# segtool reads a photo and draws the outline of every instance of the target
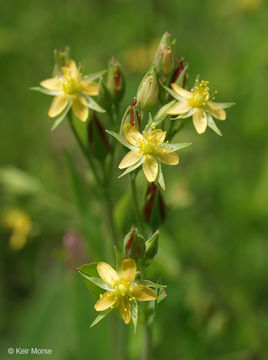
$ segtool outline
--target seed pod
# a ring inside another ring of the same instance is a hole
[[[146,249],[145,252],[144,261],[145,265],[149,265],[154,258],[157,254],[158,250],[158,246],[159,230],[157,230],[152,236],[152,237],[145,242]]]
[[[145,75],[139,86],[137,94],[137,98],[141,108],[141,110],[148,111],[156,104],[158,99],[159,89],[158,78],[154,67],[148,71]]]
[[[161,40],[158,48],[156,52],[154,61],[156,66],[156,69],[159,74],[169,75],[173,70],[175,65],[174,58],[173,47],[173,43],[170,38],[171,36],[167,31],[163,36]]]
[[[132,227],[124,239],[124,253],[125,257],[133,258],[136,262],[141,259],[142,259],[145,253],[145,239],[139,234],[138,233],[138,229],[133,227]]]
[[[114,102],[118,104],[121,100],[124,94],[125,88],[125,81],[123,73],[120,65],[118,61],[114,58],[112,58],[109,62],[108,67],[107,80],[107,84],[106,82],[107,87],[110,91]]]

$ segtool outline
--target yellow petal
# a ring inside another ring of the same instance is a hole
[[[62,89],[62,80],[59,78],[51,78],[49,79],[44,80],[39,84],[43,87],[50,90],[59,91]]]
[[[104,282],[113,287],[116,282],[120,280],[120,278],[118,274],[109,264],[102,262],[100,262],[97,266],[97,270],[101,278],[102,278]]]
[[[200,134],[204,133],[206,129],[207,125],[207,118],[205,113],[202,109],[198,108],[194,108],[193,113],[193,121],[196,131]]]
[[[146,155],[143,164],[143,171],[145,176],[149,182],[153,182],[156,178],[158,173],[158,164],[154,157],[150,155]]]
[[[212,116],[219,120],[225,120],[226,118],[226,114],[225,110],[224,110],[218,106],[212,103],[207,103],[205,109],[205,111],[209,112]]]
[[[72,109],[75,115],[82,121],[86,121],[88,117],[89,113],[89,111],[88,106],[86,100],[81,96],[77,95],[72,98],[71,103]]]
[[[127,124],[123,126],[124,134],[129,143],[135,146],[139,146],[140,142],[144,139],[143,138],[142,134],[138,131],[137,131],[135,127],[129,124]]]
[[[130,296],[136,297],[135,298],[136,300],[141,301],[146,301],[155,300],[157,297],[157,295],[155,291],[148,287],[143,285],[139,285],[135,284],[134,286],[131,286],[129,292]]]
[[[122,169],[132,166],[143,156],[138,150],[132,150],[126,154],[122,160],[119,165],[119,168]]]
[[[156,130],[152,130],[147,136],[148,139],[153,145],[157,146],[161,145],[164,141],[165,140],[166,132],[160,129],[154,129]]]
[[[156,150],[158,151],[155,154],[161,162],[162,162],[169,165],[176,165],[179,163],[179,159],[178,155],[174,152],[166,149],[160,149],[162,148]]]
[[[67,67],[68,72],[71,77],[75,78],[79,77],[79,71],[76,65],[75,61],[70,59],[71,60],[68,60],[65,66],[66,69]]]
[[[129,301],[127,297],[122,297],[118,300],[117,305],[118,309],[125,323],[125,324],[129,324],[129,323],[131,319],[131,306]]]
[[[191,106],[188,101],[180,101],[182,102],[178,102],[167,111],[167,114],[170,115],[178,115],[183,114],[187,112],[191,109]]]
[[[121,270],[120,275],[122,279],[130,283],[132,283],[134,280],[135,282],[136,274],[136,263],[134,259],[127,258],[129,259],[123,259],[121,266]]]
[[[97,302],[94,307],[96,311],[103,311],[109,308],[114,305],[115,301],[115,297],[113,293],[113,291],[108,291],[103,294],[102,294],[100,298]]]
[[[53,100],[50,107],[48,114],[49,117],[53,118],[60,114],[66,107],[68,103],[68,96],[64,94],[59,94],[61,95],[57,95]]]
[[[172,83],[171,85],[172,89],[176,92],[176,94],[186,99],[190,99],[192,97],[192,93],[186,90],[179,86],[175,83]]]
[[[81,81],[79,85],[79,91],[86,94],[94,96],[98,95],[99,87],[99,85],[97,83],[89,81]]]

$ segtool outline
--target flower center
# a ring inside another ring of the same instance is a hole
[[[115,285],[114,290],[117,296],[121,297],[125,297],[128,293],[129,289],[129,283],[126,282],[122,280],[120,281]]]
[[[153,134],[151,132],[143,131],[143,138],[140,142],[139,148],[140,152],[144,155],[153,155],[155,151],[156,147],[155,143],[154,142],[155,138]]]
[[[64,92],[65,93],[69,95],[79,92],[78,91],[80,80],[80,76],[77,76],[75,77],[71,75],[69,70],[67,68],[63,68],[64,79],[63,83],[62,88]]]
[[[209,88],[208,86],[209,82],[207,81],[202,80],[201,82],[194,87],[195,88],[191,90],[193,94],[191,98],[189,100],[190,105],[193,107],[201,107],[206,105],[206,102],[209,98]]]

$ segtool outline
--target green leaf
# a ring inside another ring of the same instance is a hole
[[[54,131],[60,124],[64,119],[66,116],[70,108],[70,104],[68,104],[66,108],[60,116],[56,118],[51,129],[51,131]]]
[[[98,103],[89,96],[86,97],[86,98],[88,106],[88,107],[97,112],[104,113],[106,112]]]
[[[121,253],[115,245],[114,247],[114,251],[116,259],[116,270],[117,272],[120,271],[121,267],[121,262],[122,264],[123,257]]]
[[[131,143],[130,145],[124,136],[117,133],[113,131],[109,130],[105,130],[108,134],[112,136],[122,144],[131,150],[132,148]]]
[[[132,300],[131,309],[131,316],[134,326],[134,335],[136,332],[138,320],[138,305],[136,300],[134,300],[133,302]]]
[[[104,318],[113,310],[110,308],[106,310],[101,312],[100,313],[95,319],[90,326],[91,328],[98,324],[102,319],[103,321],[103,317]]]
[[[221,132],[214,121],[211,115],[209,114],[207,114],[208,126],[210,128],[217,134],[220,136],[222,136],[222,133]]]

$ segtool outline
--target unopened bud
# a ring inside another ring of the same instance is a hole
[[[120,102],[124,94],[125,88],[125,82],[121,67],[118,61],[114,58],[112,58],[109,62],[108,66],[107,81],[107,87],[110,91],[114,102],[116,103]]]
[[[110,145],[107,138],[106,133],[101,124],[95,113],[93,113],[92,119],[89,121],[88,126],[88,136],[89,150],[91,154],[100,160],[104,159],[108,153],[110,149]]]
[[[173,46],[174,40],[172,43],[170,39],[171,36],[167,31],[163,36],[160,42],[158,49],[157,49],[154,62],[155,62],[156,68],[158,73],[166,75],[170,74],[173,71],[174,67],[174,61]]]
[[[157,254],[158,250],[158,246],[159,230],[157,230],[152,236],[152,237],[145,242],[145,245],[146,247],[144,261],[145,259],[145,265],[149,265],[153,259]]]
[[[163,199],[161,195],[161,191],[158,187],[158,186],[153,183],[151,183],[148,187],[145,197],[145,202],[143,212],[144,217],[145,221],[149,224],[153,230],[155,230],[160,227],[160,226],[164,221],[166,217],[166,206]]]
[[[138,235],[138,231],[136,228],[132,227],[127,235],[125,236],[124,241],[124,253],[125,257],[133,258],[136,262],[141,259],[142,259],[145,253],[145,241],[143,237],[139,234]]]
[[[101,77],[99,82],[99,86],[98,101],[103,108],[108,112],[110,113],[112,108],[112,105],[113,101],[111,93],[104,81],[103,77]]]
[[[157,102],[158,98],[159,90],[158,78],[156,73],[155,68],[151,68],[145,75],[139,86],[137,94],[137,98],[139,102],[140,106],[142,110],[147,111],[151,109]]]
[[[188,68],[188,64],[184,64],[184,60],[182,57],[178,66],[175,70],[172,76],[170,83],[175,83],[180,86],[183,87],[185,87],[187,78],[187,74],[186,72]]]

